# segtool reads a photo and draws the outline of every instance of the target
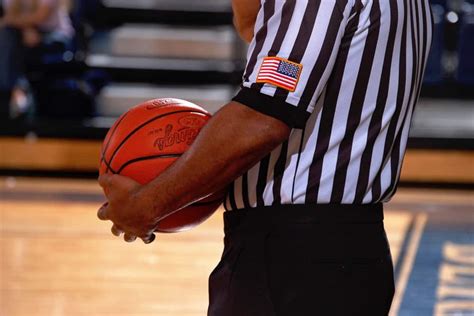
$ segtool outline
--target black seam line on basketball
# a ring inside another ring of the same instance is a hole
[[[120,124],[123,120],[128,114],[130,112],[125,112],[119,119],[119,120],[115,126],[114,126],[110,136],[105,147],[104,148],[101,154],[101,160],[99,164],[100,165],[101,163],[105,163],[106,167],[106,174],[109,170],[110,169],[113,173],[114,171],[111,167],[106,161],[105,154],[107,151],[110,144],[112,138],[115,133],[115,132]]]
[[[129,133],[115,149],[110,159],[109,163],[112,164],[112,162],[117,152],[130,137],[143,127],[156,120],[173,114],[182,113],[187,113],[185,112],[192,113],[196,113],[203,114],[207,116],[211,116],[207,113],[194,110],[180,110],[182,111],[177,111],[159,115],[141,124]]]
[[[176,158],[181,156],[183,154],[163,154],[159,155],[155,155],[139,157],[128,161],[119,168],[117,172],[119,175],[127,166],[136,162],[147,160],[155,159],[159,159],[164,158],[162,159],[171,158]]]
[[[101,162],[103,162],[105,159],[105,153],[106,153],[111,141],[111,140],[115,133],[118,127],[126,116],[127,116],[129,112],[126,112],[120,117],[117,123],[117,124],[114,125],[109,138],[103,149],[101,158]]]
[[[102,162],[106,165],[106,173],[110,170],[113,174],[117,174],[117,173],[112,167],[106,160],[105,157]]]

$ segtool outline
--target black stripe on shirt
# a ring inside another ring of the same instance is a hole
[[[379,201],[381,194],[381,182],[382,172],[384,169],[385,162],[389,159],[395,140],[396,134],[396,130],[404,104],[405,92],[405,87],[407,75],[406,73],[407,69],[406,55],[407,51],[407,37],[410,35],[412,38],[412,49],[414,49],[413,28],[411,29],[412,33],[413,34],[408,34],[407,24],[412,22],[407,20],[412,14],[409,8],[406,0],[404,1],[405,11],[405,15],[402,38],[401,42],[399,75],[398,90],[395,113],[394,113],[389,124],[384,146],[382,157],[383,157],[384,161],[374,181],[372,188],[372,200]],[[413,69],[412,74],[411,83],[410,85],[412,90],[414,85],[415,72]]]
[[[361,204],[369,188],[368,186],[369,182],[374,145],[381,130],[382,120],[386,105],[390,84],[390,80],[392,69],[392,63],[398,25],[399,13],[398,11],[397,0],[390,0],[390,23],[389,36],[385,52],[379,90],[377,96],[376,105],[369,124],[369,128],[365,148],[362,154],[361,159],[354,203],[357,204]]]
[[[228,195],[230,206],[230,208],[234,210],[238,208],[237,207],[235,197],[235,188],[236,182],[234,181],[229,187]]]
[[[284,3],[282,10],[282,13],[279,26],[273,43],[267,55],[268,56],[277,56],[280,50],[286,35],[294,13],[296,4],[296,0],[289,0]],[[255,89],[261,89],[264,85],[264,83],[253,83],[251,87]]]
[[[307,49],[309,42],[316,20],[320,5],[320,1],[310,1],[307,5],[299,29],[296,39],[288,59],[293,62],[300,63]],[[274,199],[274,204],[281,204],[281,197],[282,181],[287,164],[286,158],[288,154],[288,141],[282,147],[274,172],[275,175],[273,187]],[[274,95],[279,98],[285,99],[289,96],[289,91],[278,87]],[[306,123],[306,121],[300,123]]]
[[[318,57],[310,74],[305,88],[298,105],[299,108],[307,109],[310,104],[316,90],[320,83],[322,76],[326,69],[330,59],[334,51],[334,49],[343,18],[343,14],[335,3],[331,16],[322,46]],[[352,10],[351,15],[355,12],[355,6]],[[343,2],[346,7],[347,1]],[[347,27],[351,27],[349,23]]]
[[[257,207],[261,207],[265,205],[263,198],[263,196],[267,182],[268,172],[269,163],[270,159],[270,154],[264,158],[260,161],[258,178],[257,183],[256,191]]]
[[[242,196],[244,207],[248,209],[250,206],[248,190],[248,172],[245,172],[242,177]]]
[[[248,81],[250,76],[253,72],[257,61],[258,60],[258,56],[262,49],[268,32],[268,22],[270,18],[274,15],[275,11],[275,1],[265,1],[262,9],[264,16],[264,21],[262,27],[256,32],[255,37],[256,45],[249,60],[248,61],[244,76],[244,81]]]
[[[306,192],[306,203],[317,203],[318,195],[322,172],[324,155],[326,154],[329,146],[331,136],[331,132],[334,121],[336,106],[339,94],[341,90],[343,76],[347,65],[347,59],[349,55],[350,45],[345,46],[341,45],[332,73],[327,84],[327,91],[324,102],[315,150],[309,172],[308,186]],[[355,33],[351,33],[343,38],[343,43],[350,43]],[[334,7],[331,21],[334,17],[341,18],[340,12]],[[337,36],[338,30],[334,30],[333,36]],[[358,14],[355,20],[360,19]],[[336,16],[333,12],[339,12]],[[336,23],[339,28],[340,23]],[[334,24],[331,22],[330,27]]]
[[[311,52],[306,52],[313,30],[319,10],[320,5],[320,1],[310,1],[306,7],[304,15],[299,29],[298,34],[288,59],[293,62],[300,64],[302,62],[303,56],[307,53],[311,54]],[[289,91],[285,89],[278,88],[275,95],[286,99],[289,94]]]
[[[365,44],[360,66],[349,111],[345,135],[339,147],[338,158],[337,162],[331,199],[331,203],[341,203],[343,198],[348,168],[350,161],[355,133],[360,123],[362,112],[364,107],[368,84],[372,73],[372,68],[379,38],[380,28],[380,8],[379,4],[376,0],[371,7],[370,18],[370,26],[368,32],[367,39]]]
[[[274,172],[273,195],[273,205],[281,205],[281,191],[283,175],[286,168],[286,158],[288,151],[288,141],[286,141],[281,144],[281,149],[280,154],[275,165]]]
[[[412,115],[421,90],[422,85],[423,71],[426,61],[428,49],[427,44],[427,21],[426,16],[424,13],[426,9],[424,1],[421,1],[422,9],[421,8],[422,16],[422,23],[421,21],[422,29],[420,33],[420,27],[416,27],[417,36],[417,47],[416,52],[418,59],[417,75],[416,82],[413,86],[416,86],[416,91],[411,93],[415,93],[410,101],[414,105],[410,112],[405,115],[402,126],[402,130],[397,137],[394,148],[398,149],[392,155],[391,162],[392,178],[390,186],[385,192],[381,200],[386,200],[395,194],[397,185],[399,181],[401,164],[400,159],[400,147],[402,136],[403,127],[405,126],[408,115]],[[419,19],[419,11],[418,2],[416,2],[416,18]],[[416,24],[417,25],[421,24],[418,20]],[[420,39],[422,35],[423,40]]]

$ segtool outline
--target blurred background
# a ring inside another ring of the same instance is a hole
[[[151,247],[123,245],[108,234],[108,226],[95,220],[95,210],[103,199],[95,181],[101,143],[108,129],[119,115],[135,104],[152,98],[175,97],[194,102],[214,113],[232,97],[238,88],[245,63],[246,47],[233,30],[230,0],[53,0],[55,17],[44,22],[45,27],[39,31],[32,28],[21,31],[10,21],[0,21],[0,233],[0,315],[204,315],[207,304],[206,279],[218,259],[221,247],[221,214],[190,233],[162,237],[164,241]],[[416,109],[401,179],[401,191],[388,207],[388,224],[389,236],[396,259],[397,284],[402,290],[395,302],[395,315],[474,315],[474,209],[474,0],[431,0],[435,24],[433,42],[420,99]],[[40,10],[34,1],[23,7],[15,0],[2,0],[0,16],[7,16],[10,5],[16,10]],[[450,270],[442,264],[458,258],[459,270]]]
[[[94,155],[89,155],[94,143],[82,141],[100,141],[115,119],[133,105],[148,99],[173,96],[195,102],[213,113],[233,96],[238,87],[245,62],[246,47],[233,30],[230,0],[139,0],[135,1],[115,0],[53,0],[65,11],[57,28],[44,31],[36,42],[12,27],[4,26],[0,29],[0,72],[4,72],[0,79],[0,141],[6,153],[12,147],[23,150],[21,155],[1,155],[0,171],[7,173],[67,172],[95,176],[97,159]],[[410,149],[441,150],[472,150],[474,134],[474,4],[472,0],[431,0],[435,22],[434,37],[420,101],[417,107],[409,144]],[[414,175],[406,169],[403,180],[410,182],[473,183],[465,172],[425,175]],[[54,147],[54,157],[27,155]],[[81,140],[70,149],[66,140]],[[71,159],[70,150],[84,159]],[[407,168],[412,169],[410,155]]]
[[[48,41],[46,33],[36,47],[22,49],[24,60],[22,75],[12,87],[8,112],[4,111],[3,120],[10,118],[10,122],[2,123],[2,134],[6,136],[19,135],[27,130],[40,136],[90,139],[101,138],[112,121],[132,105],[148,99],[173,95],[201,104],[213,113],[231,98],[239,83],[244,63],[246,48],[236,35],[231,24],[232,20],[230,1],[225,0],[199,1],[127,1],[71,0],[62,4],[68,8],[68,21],[74,32],[64,41]],[[3,34],[2,41],[8,38]],[[1,104],[4,109],[8,104]]]

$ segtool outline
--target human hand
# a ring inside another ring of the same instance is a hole
[[[153,216],[154,210],[152,199],[142,193],[143,186],[129,178],[115,174],[104,174],[99,177],[99,183],[103,189],[108,201],[98,211],[97,216],[102,220],[111,220],[113,223],[112,232],[115,236],[119,236],[124,232],[124,240],[128,242],[134,242],[138,236],[146,243],[151,243],[155,238],[154,231],[157,225],[157,219]]]
[[[23,43],[26,47],[35,47],[39,45],[41,41],[41,35],[36,29],[32,28],[27,28],[22,31],[22,35]]]
[[[0,26],[8,26],[15,27],[17,26],[18,18],[18,17],[12,14],[5,14],[0,20]]]

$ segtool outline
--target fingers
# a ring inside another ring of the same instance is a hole
[[[140,183],[139,183],[131,178],[112,173],[107,173],[100,175],[98,178],[99,185],[105,190],[106,188],[110,188],[127,189],[127,190],[135,188],[137,186],[141,186]]]
[[[152,243],[155,239],[156,238],[155,234],[151,234],[145,237],[141,237],[142,241],[146,244]],[[135,241],[137,238],[137,236],[127,233],[124,234],[124,239],[125,241],[130,243]],[[124,233],[121,230],[114,225],[112,228],[113,232],[115,236],[120,236],[121,233]],[[114,226],[117,233],[119,233],[120,234],[115,234],[114,231]]]
[[[98,181],[100,185],[103,189],[108,201],[101,206],[97,213],[98,218],[102,220],[111,220],[114,224],[111,229],[112,234],[118,237],[124,234],[124,240],[128,242],[133,242],[139,237],[147,244],[153,242],[155,238],[154,234],[143,228],[144,224],[141,218],[134,218],[133,214],[129,214],[128,209],[136,209],[135,204],[134,195],[139,189],[141,185],[132,179],[115,174],[104,174],[99,176]],[[116,225],[115,223],[119,224],[120,226]]]
[[[151,233],[151,234],[145,237],[141,237],[142,241],[146,244],[148,244],[152,243],[155,239],[156,238],[155,234]]]
[[[131,243],[129,242],[133,242],[138,238],[135,236],[130,234],[126,234],[125,233],[124,238],[125,241]]]
[[[118,227],[118,226],[114,224],[111,229],[112,234],[115,236],[120,237],[123,232],[124,234],[124,231]]]
[[[155,239],[156,238],[155,234],[151,234],[145,237],[141,237],[142,241],[146,244],[148,244],[152,243]],[[124,236],[124,241],[128,242],[129,243],[134,242],[137,238],[137,236],[127,233],[125,233]],[[112,228],[112,232],[116,237],[120,236],[123,232],[118,228],[114,225]]]
[[[100,207],[97,213],[97,217],[102,220],[108,220],[107,208],[109,204],[106,202]]]
[[[113,175],[108,173],[106,173],[99,176],[98,181],[100,186],[105,189],[105,188],[110,186],[111,180]]]
[[[112,234],[115,236],[120,237],[123,233],[125,237],[123,237],[125,241],[130,243],[135,241],[138,237],[130,233],[126,233],[118,226],[114,224],[111,229]],[[144,237],[140,237],[145,244],[147,244],[152,243],[155,239],[156,238],[155,234],[152,233]]]
[[[107,173],[106,174],[100,175],[98,179],[98,182],[102,189],[106,197],[109,197],[110,189],[112,185],[112,180],[113,174]]]

